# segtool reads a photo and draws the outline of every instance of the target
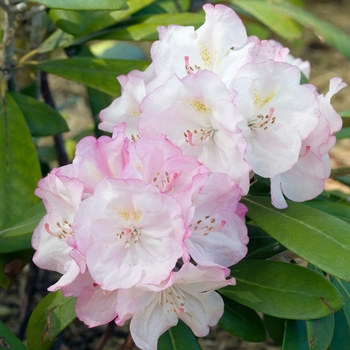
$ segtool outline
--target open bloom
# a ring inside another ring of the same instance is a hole
[[[209,326],[216,325],[223,313],[223,299],[213,290],[229,285],[234,285],[235,281],[233,278],[226,280],[229,270],[217,266],[205,267],[197,266],[187,263],[177,272],[172,272],[168,279],[158,286],[149,285],[142,288],[134,288],[127,290],[120,290],[118,294],[118,303],[116,308],[118,316],[115,322],[120,325],[132,317],[130,325],[130,330],[136,345],[145,350],[156,350],[158,337],[169,328],[177,324],[179,319],[185,322],[192,330],[196,336],[206,336],[209,332]]]
[[[185,232],[180,204],[173,198],[160,192],[155,186],[147,184],[140,180],[104,179],[98,183],[93,194],[82,203],[75,217],[74,226],[76,247],[82,255],[86,256],[86,263],[93,278],[104,290],[112,290],[120,288],[128,288],[136,284],[149,283],[159,283],[169,276],[177,261],[183,253],[182,242]]]
[[[165,133],[172,142],[183,150],[184,155],[196,156],[211,172],[223,172],[229,174],[242,189],[244,193],[248,193],[249,183],[249,166],[243,157],[246,145],[246,141],[236,124],[243,119],[241,112],[234,105],[230,92],[215,73],[204,70],[189,75],[182,79],[172,76],[167,82],[145,98],[140,107],[142,112],[139,123],[139,130],[142,137],[149,137],[156,134]]]

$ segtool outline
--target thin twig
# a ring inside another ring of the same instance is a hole
[[[115,326],[115,325],[114,321],[110,321],[108,325],[104,332],[100,338],[97,344],[96,345],[94,350],[102,350],[109,337]]]
[[[125,341],[120,350],[132,350],[134,348],[135,344],[130,333],[129,333]]]
[[[47,104],[53,108],[55,108],[55,104],[50,90],[47,78],[47,73],[42,71],[40,73],[40,81],[41,93],[46,104]],[[65,148],[64,141],[62,136],[61,134],[59,135],[55,135],[54,138],[55,145],[58,161],[60,166],[66,165],[69,163],[67,154]]]

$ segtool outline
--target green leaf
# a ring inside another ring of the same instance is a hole
[[[19,93],[9,92],[11,96],[16,102],[26,120],[28,126],[30,131],[31,135],[36,137],[43,136],[57,135],[58,134],[69,131],[68,126],[64,118],[54,109],[48,105],[33,98]]]
[[[349,138],[350,136],[350,127],[343,127],[340,131],[336,133],[336,137],[339,141],[339,139]]]
[[[71,1],[73,0],[35,0],[35,2],[39,3],[46,6],[50,8],[62,9],[67,10],[124,10],[128,9],[128,6],[124,0],[77,0]]]
[[[86,26],[86,17],[84,12],[72,11],[68,10],[52,9],[49,12],[49,16],[56,26],[61,29],[65,32],[73,35],[77,35],[81,34],[84,30]]]
[[[162,26],[167,26],[171,24],[186,26],[190,25],[197,28],[203,24],[204,18],[204,14],[200,13],[181,13],[177,14],[161,14],[145,17],[142,22],[130,25],[124,28],[118,28],[109,30],[96,36],[95,39],[102,40],[106,40],[110,39],[115,40],[133,40],[137,41],[144,40],[158,40],[158,34],[157,27]]]
[[[269,234],[294,253],[323,270],[333,275],[346,280],[350,280],[350,226],[342,220],[326,213],[302,204],[288,201],[288,208],[283,210],[277,209],[271,205],[270,198],[255,196],[247,196],[241,200],[248,208],[248,217]]]
[[[330,201],[311,200],[304,203],[306,205],[327,213],[337,217],[350,224],[350,206],[339,203],[330,202]]]
[[[307,334],[305,325],[304,321],[291,320],[287,320],[286,325],[283,344],[282,346],[282,350],[309,350],[307,338]]]
[[[327,350],[330,344],[333,337],[334,327],[334,314],[318,319],[305,321],[305,325],[307,332],[308,345],[310,350]]]
[[[139,14],[145,14],[166,13],[175,14],[179,12],[184,12],[189,10],[191,4],[191,0],[157,0],[152,4],[148,6],[139,12]]]
[[[317,320],[305,321],[300,320],[296,321],[288,320],[286,326],[282,350],[292,350],[297,349],[304,350],[327,350],[332,340],[334,327],[334,314]]]
[[[24,344],[19,340],[15,334],[13,334],[0,320],[0,348],[4,349],[25,350],[26,350],[26,348]]]
[[[40,202],[34,206],[27,211],[20,217],[9,223],[2,229],[0,231],[0,253],[9,252],[14,252],[18,250],[27,249],[31,248],[31,238],[33,231],[45,214],[46,212],[42,202]]]
[[[280,318],[293,319],[310,319],[324,317],[340,309],[343,305],[343,301],[339,292],[327,279],[318,273],[294,264],[262,260],[246,259],[231,267],[231,274],[237,281],[236,286],[228,286],[220,290],[220,293],[240,303],[265,314]]]
[[[274,3],[272,6],[275,12],[285,15],[288,19],[292,19],[296,21],[307,28],[313,30],[315,34],[321,38],[324,42],[333,47],[343,54],[348,58],[350,58],[350,37],[346,33],[327,22],[315,17],[311,14],[302,8],[296,7],[290,4]]]
[[[285,14],[278,13],[275,11],[273,2],[266,0],[231,0],[231,2],[242,8],[256,17],[260,21],[283,38],[290,41],[296,40],[302,36],[302,32],[299,25]]]
[[[75,298],[67,298],[62,295],[61,290],[53,293],[49,293],[37,306],[32,313],[28,323],[27,334],[27,344],[28,350],[43,350],[50,349],[55,342],[55,337],[71,323],[76,318],[75,311]]]
[[[284,247],[277,241],[260,228],[249,224],[247,224],[249,238],[247,258],[263,259],[272,257],[286,250],[286,248]]]
[[[346,118],[350,117],[350,109],[348,110],[340,111],[339,114],[341,117],[345,117]]]
[[[129,7],[126,11],[114,11],[110,12],[100,11],[89,12],[85,13],[86,19],[86,26],[83,32],[84,33],[80,33],[81,37],[73,44],[75,45],[79,43],[85,42],[95,36],[97,31],[115,25],[120,22],[128,18],[136,12],[140,10],[146,6],[154,2],[156,0],[131,0],[127,2]]]
[[[123,74],[128,74],[132,69],[142,70],[146,69],[149,64],[147,61],[114,60],[90,58],[74,58],[70,59],[44,61],[37,65],[38,68],[46,72],[57,75],[70,80],[76,81],[111,95],[116,96],[120,94],[120,86],[116,79],[116,77]]]
[[[339,291],[343,297],[345,305],[344,306],[343,311],[348,323],[349,328],[350,326],[350,283],[339,279],[333,276],[331,276],[331,280],[332,282],[336,287]]]
[[[13,98],[7,93],[6,98],[0,101],[0,168],[0,228],[4,227],[6,223],[18,217],[40,200],[34,195],[34,191],[41,176],[40,168],[36,152],[28,127],[19,107]]]
[[[269,315],[264,315],[264,321],[267,331],[269,335],[276,344],[281,345],[282,345],[285,328],[286,319],[277,318]]]
[[[266,333],[264,325],[261,319],[257,313],[253,310],[228,298],[223,296],[224,304],[224,313],[218,324],[222,328],[229,333],[240,338],[250,342],[261,342],[266,340]]]
[[[335,322],[335,327],[332,341],[329,350],[331,350],[350,349],[350,328],[346,318],[343,310],[341,310],[334,314]]]
[[[22,270],[25,265],[31,261],[33,254],[33,250],[32,249],[26,250],[17,251],[9,253],[0,253],[0,286],[8,290],[17,276]]]
[[[54,50],[58,48],[62,48],[66,47],[70,45],[74,42],[75,38],[73,35],[67,33],[62,31],[61,29],[57,29],[54,33],[50,35],[47,39],[42,42],[38,49],[38,53],[41,54],[49,52]]]
[[[178,324],[174,327],[170,328],[168,331],[161,335],[158,341],[158,345],[157,349],[160,350],[200,350],[201,348],[196,338],[193,334],[191,330],[186,324],[179,320]]]

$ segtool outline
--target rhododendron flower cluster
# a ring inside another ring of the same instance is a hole
[[[272,40],[260,40],[255,36],[248,37],[243,24],[234,11],[223,5],[205,4],[204,8],[206,15],[206,22],[198,29],[173,25],[159,28],[159,40],[154,43],[151,49],[152,62],[145,72],[134,71],[118,78],[123,88],[122,95],[100,113],[102,130],[109,131],[121,122],[127,122],[127,135],[134,139],[163,133],[187,155],[195,155],[210,171],[227,173],[241,188],[243,195],[248,193],[250,180],[254,174],[271,180],[271,190],[272,204],[278,208],[286,208],[287,204],[283,195],[295,201],[304,201],[314,198],[322,192],[330,168],[328,152],[334,144],[334,133],[341,129],[341,119],[330,104],[330,97],[346,85],[339,77],[331,79],[329,92],[326,96],[320,95],[312,85],[300,83],[302,75],[309,77],[310,63],[295,58],[289,54],[289,49]]]
[[[334,133],[341,129],[341,119],[330,104],[331,97],[345,85],[338,77],[330,81],[330,90],[324,97],[312,85],[300,83],[302,75],[309,76],[309,64],[289,55],[289,50],[276,42],[248,37],[240,19],[228,6],[206,4],[206,22],[198,29],[173,25],[159,28],[159,40],[153,44],[151,51],[152,62],[145,72],[135,71],[118,78],[122,86],[122,95],[100,114],[102,121],[99,128],[113,133],[112,137],[87,137],[79,141],[73,163],[54,170],[39,183],[36,193],[43,200],[47,213],[34,232],[32,244],[36,250],[34,261],[39,267],[61,273],[63,277],[48,290],[61,290],[65,296],[77,297],[76,315],[91,328],[114,320],[118,326],[131,319],[130,330],[136,345],[143,349],[156,349],[159,336],[181,319],[190,327],[196,336],[205,336],[223,315],[223,300],[215,290],[236,283],[228,268],[243,259],[247,252],[248,237],[244,219],[247,209],[240,202],[241,196],[247,195],[253,174],[270,179],[272,204],[280,209],[288,206],[284,196],[295,201],[306,201],[321,193],[330,170],[328,153],[335,141]]]
[[[131,331],[137,346],[146,349],[156,349],[157,339],[165,330],[174,325],[181,319],[189,325],[197,336],[203,336],[209,333],[209,326],[215,325],[223,314],[223,301],[215,289],[235,284],[234,278],[230,278],[228,267],[236,263],[246,255],[248,242],[247,229],[243,220],[247,209],[240,202],[241,190],[227,174],[212,173],[193,156],[186,156],[162,134],[132,142],[124,136],[124,124],[115,129],[113,137],[103,136],[97,140],[93,137],[86,137],[78,143],[75,157],[72,164],[54,170],[40,182],[36,194],[43,200],[47,213],[34,232],[32,244],[36,251],[33,260],[40,267],[62,273],[61,279],[48,290],[53,291],[61,289],[64,295],[77,297],[76,312],[78,317],[91,327],[107,323],[114,319],[119,326],[132,317]]]

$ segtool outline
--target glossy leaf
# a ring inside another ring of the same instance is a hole
[[[334,314],[318,319],[305,321],[305,325],[307,332],[308,345],[310,350],[327,350],[330,344],[333,337],[334,327]]]
[[[88,12],[85,14],[86,18],[86,25],[84,31],[80,35],[84,38],[79,38],[74,44],[86,42],[90,35],[94,37],[96,32],[103,29],[114,25],[119,22],[128,18],[136,12],[142,9],[155,1],[156,0],[129,0],[128,3],[129,9],[122,11],[113,11],[109,12],[99,11]]]
[[[74,36],[65,32],[60,29],[58,29],[53,33],[46,39],[42,42],[38,49],[38,53],[41,54],[49,52],[59,48],[63,48],[68,46],[72,44],[74,42],[75,38]]]
[[[301,320],[287,320],[283,343],[282,350],[310,350],[308,345],[306,328],[305,326],[305,322]]]
[[[302,204],[288,201],[288,209],[280,210],[272,206],[269,197],[249,196],[243,198],[242,201],[248,208],[248,215],[254,222],[288,249],[292,251],[302,258],[315,265],[324,271],[343,279],[350,280],[350,226],[342,220],[326,213]]]
[[[27,334],[27,344],[28,350],[43,350],[50,349],[53,344],[54,344],[56,336],[63,330],[76,318],[75,311],[75,298],[67,298],[62,295],[61,290],[53,293],[49,293],[37,306],[32,313],[28,323]]]
[[[180,319],[176,326],[171,328],[161,335],[158,341],[158,350],[200,350],[201,348],[196,338],[189,327],[184,323]]]
[[[274,10],[273,2],[266,0],[231,0],[231,2],[247,11],[269,28],[285,39],[291,41],[295,40],[301,37],[302,33],[300,26],[294,21],[284,14],[278,13]]]
[[[326,316],[340,309],[343,305],[343,301],[339,292],[326,278],[315,272],[297,265],[293,264],[262,260],[246,259],[231,267],[231,275],[236,278],[237,282],[236,286],[229,286],[219,290],[222,294],[240,303],[265,314],[280,318],[293,319],[312,319]]]
[[[86,26],[86,21],[87,23],[86,16],[82,12],[66,10],[56,9],[51,9],[49,12],[49,16],[56,26],[61,29],[65,32],[73,35],[77,35],[81,34],[84,30]]]
[[[249,238],[247,258],[263,259],[273,257],[287,249],[284,247],[277,241],[260,228],[249,224],[247,224]]]
[[[35,0],[35,2],[39,3],[46,6],[50,8],[69,10],[124,10],[128,9],[128,6],[124,0],[97,0],[99,1],[91,0],[73,0],[75,1],[69,0]]]
[[[4,228],[0,230],[0,253],[16,251],[18,250],[31,248],[31,237],[33,232],[35,228],[46,212],[42,202],[40,202],[34,206],[24,213],[21,217],[17,218],[12,222],[8,223]]]
[[[301,8],[285,3],[280,3],[275,2],[272,6],[274,11],[284,15],[288,18],[296,21],[304,26],[313,30],[315,34],[321,38],[324,42],[333,47],[343,54],[348,58],[350,58],[350,37],[346,33],[339,29],[335,27],[331,24],[316,17]]]
[[[349,138],[350,136],[350,127],[343,127],[338,133],[337,131],[336,137],[338,140],[346,138]]]
[[[263,342],[266,338],[266,333],[264,325],[260,317],[255,311],[224,296],[223,298],[225,305],[224,309],[224,313],[218,324],[222,328],[229,333],[242,339],[251,342]]]
[[[181,13],[177,14],[159,14],[147,17],[146,17],[139,23],[130,25],[124,28],[118,28],[109,30],[95,37],[95,39],[104,40],[110,39],[115,40],[133,40],[137,41],[144,40],[158,40],[158,34],[157,27],[162,26],[166,26],[173,24],[187,26],[193,26],[197,28],[203,24],[204,20],[204,14],[200,13]]]
[[[132,69],[142,70],[146,69],[150,62],[144,61],[114,60],[87,58],[73,58],[71,59],[55,60],[45,61],[38,64],[37,67],[45,72],[57,75],[70,80],[76,81],[111,95],[116,96],[120,94],[120,86],[116,79],[116,77],[123,74],[128,74]]]
[[[9,253],[0,253],[0,286],[8,290],[17,276],[22,270],[25,265],[31,261],[33,254],[33,250],[31,249],[29,250],[22,250]]]
[[[281,345],[282,345],[283,341],[283,336],[284,336],[286,320],[284,319],[278,318],[268,315],[264,315],[264,323],[266,327],[268,333],[271,338],[276,344]]]
[[[347,117],[345,118],[350,117],[350,109],[348,110],[340,111],[339,114],[341,117]]]
[[[48,105],[33,98],[19,93],[10,92],[11,97],[15,100],[23,115],[26,121],[30,131],[31,135],[37,137],[41,136],[45,136],[56,135],[65,132],[69,131],[67,123],[63,117],[54,109]]]
[[[349,323],[348,323],[343,310],[341,310],[334,314],[335,322],[335,327],[333,336],[331,344],[329,348],[329,350],[331,350],[350,349],[350,330]]]
[[[331,280],[332,282],[336,287],[339,291],[343,297],[345,305],[344,306],[343,311],[348,323],[349,328],[350,326],[350,282],[347,282],[334,277],[335,276],[331,276]]]
[[[28,127],[19,107],[13,98],[7,94],[5,99],[0,100],[0,180],[0,228],[4,227],[5,224],[21,215],[28,209],[40,200],[33,194],[38,182],[41,177],[41,173],[36,152]]]
[[[309,206],[337,217],[350,224],[350,206],[345,205],[340,203],[336,203],[328,201],[316,200],[311,200],[313,201],[308,201],[304,203]]]
[[[0,320],[0,349],[5,349],[26,350],[27,349],[25,345],[20,341],[14,333],[12,333]]]

